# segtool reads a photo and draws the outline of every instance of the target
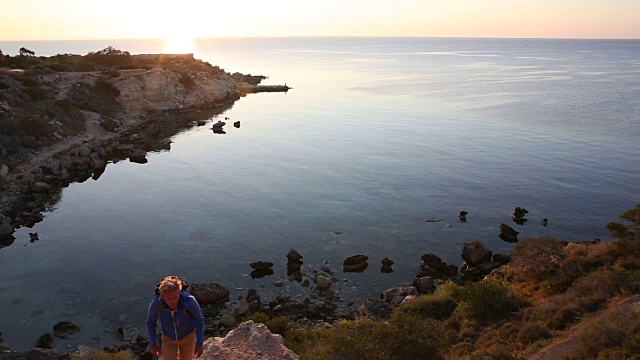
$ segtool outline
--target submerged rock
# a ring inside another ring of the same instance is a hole
[[[518,238],[517,237],[519,233],[515,230],[509,226],[505,224],[501,224],[500,227],[500,231],[499,238],[507,242],[513,243],[518,242]]]
[[[72,337],[81,330],[80,329],[79,325],[73,323],[68,321],[62,321],[54,325],[53,330],[54,328],[54,335],[59,338],[64,339],[68,339]]]
[[[274,264],[275,263],[263,261],[257,261],[255,262],[250,263],[250,267],[255,270],[264,270],[273,268]]]
[[[36,347],[38,348],[53,349],[56,345],[53,337],[50,333],[46,333],[38,338],[36,341]]]

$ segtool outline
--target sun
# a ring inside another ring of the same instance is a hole
[[[165,39],[164,53],[169,54],[191,54],[195,53],[194,41],[193,37],[185,36],[178,36],[174,37],[169,37]]]

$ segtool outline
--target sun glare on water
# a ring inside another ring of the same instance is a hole
[[[165,40],[164,53],[171,54],[184,54],[195,53],[194,39],[191,37],[170,37]]]

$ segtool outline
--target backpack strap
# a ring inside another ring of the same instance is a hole
[[[158,318],[162,310],[161,306],[161,302],[162,300],[159,296],[158,299],[156,309],[156,315]],[[189,309],[185,309],[184,311],[186,315],[188,315],[190,318],[195,319],[195,318],[192,313]]]

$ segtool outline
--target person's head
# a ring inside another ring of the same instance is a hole
[[[177,307],[182,286],[181,280],[176,276],[168,276],[163,279],[160,283],[158,287],[161,297],[165,302],[169,308],[169,309],[173,310]]]

